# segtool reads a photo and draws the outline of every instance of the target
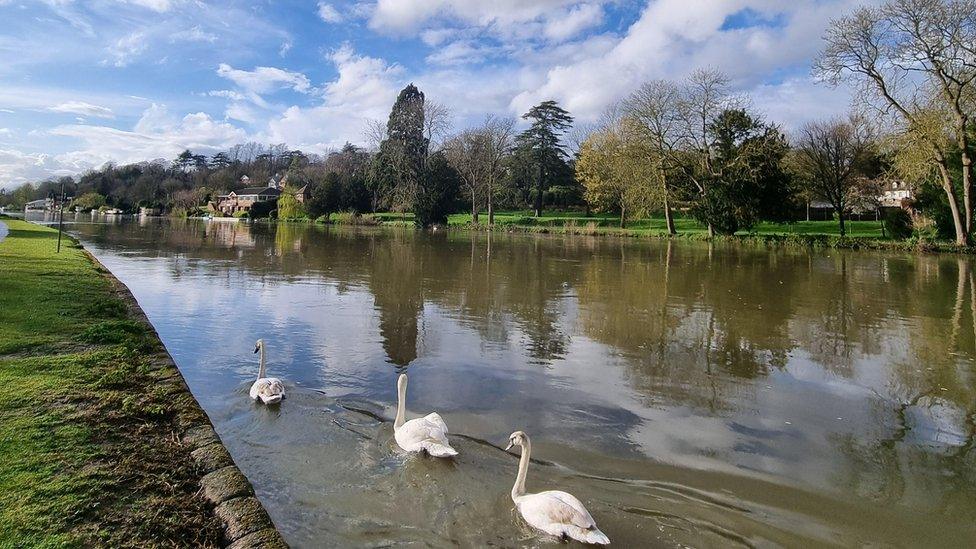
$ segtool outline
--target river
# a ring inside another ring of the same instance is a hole
[[[66,227],[134,292],[230,451],[292,546],[551,546],[554,540],[538,536],[515,517],[510,496],[518,456],[502,451],[512,430],[525,430],[534,440],[528,491],[560,488],[579,496],[616,547],[737,546],[974,546],[976,539],[976,266],[963,256],[766,248],[678,241],[399,230],[156,219],[66,218]],[[408,416],[438,411],[449,425],[460,456],[452,462],[400,454],[393,440],[397,373],[409,371]],[[279,408],[253,405],[246,392],[258,369],[253,343],[260,337],[267,343],[269,373],[284,378],[289,396]]]

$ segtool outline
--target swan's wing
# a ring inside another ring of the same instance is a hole
[[[438,427],[445,435],[449,432],[446,424],[439,414],[435,412],[429,414],[422,419]]]
[[[400,427],[398,435],[406,441],[415,443],[425,441],[435,442],[441,444],[448,444],[446,432],[440,425],[429,421],[425,418],[417,418],[406,422]]]
[[[562,491],[547,491],[527,496],[519,503],[523,514],[530,513],[547,521],[552,524],[573,525],[583,529],[594,529],[596,525],[594,520],[579,500],[570,494]]]
[[[252,386],[250,392],[251,397],[255,399],[262,397],[267,398],[269,397],[280,396],[284,394],[284,386],[280,379],[276,378],[260,378]]]

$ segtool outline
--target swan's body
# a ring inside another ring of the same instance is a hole
[[[398,405],[396,418],[394,424],[395,440],[402,449],[408,452],[425,452],[434,457],[452,457],[459,453],[451,447],[447,436],[448,430],[446,423],[436,412],[423,417],[405,421],[405,405],[407,378],[405,374],[401,374],[398,379]]]
[[[531,494],[525,493],[525,482],[531,451],[531,443],[525,432],[517,431],[511,435],[508,449],[515,445],[522,447],[518,473],[511,495],[517,509],[529,525],[550,535],[562,538],[571,538],[584,543],[607,545],[611,542],[606,535],[598,529],[594,520],[579,500],[569,493],[555,490]]]
[[[252,385],[249,392],[250,397],[256,401],[260,400],[263,404],[273,404],[278,403],[285,397],[284,386],[280,379],[271,377],[266,377],[266,364],[265,349],[263,340],[258,340],[254,353],[260,352],[260,366],[258,378]]]

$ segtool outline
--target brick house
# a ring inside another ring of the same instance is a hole
[[[241,189],[237,191],[232,191],[226,195],[219,195],[215,209],[226,215],[233,215],[239,212],[244,212],[249,211],[254,204],[258,202],[277,200],[282,192],[276,188],[270,187],[254,187]]]

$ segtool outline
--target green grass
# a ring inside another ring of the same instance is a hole
[[[172,386],[159,378],[147,359],[160,343],[143,322],[130,318],[128,306],[114,294],[110,282],[72,239],[63,240],[61,254],[55,254],[56,231],[17,220],[4,219],[11,232],[0,244],[0,388],[0,543],[0,547],[32,547],[211,544],[219,542],[221,529],[196,496],[197,480],[178,444],[168,443],[177,411]]]
[[[540,217],[534,217],[532,211],[504,211],[495,213],[495,224],[502,227],[577,229],[610,234],[620,231],[618,216],[604,214],[593,214],[587,217],[584,212],[544,212]],[[836,221],[801,221],[793,224],[761,223],[749,231],[739,231],[738,235],[809,235],[840,236],[839,225]],[[627,221],[626,230],[630,233],[653,235],[667,233],[664,217],[656,217]],[[853,238],[881,238],[881,221],[847,221],[847,236]],[[678,217],[674,219],[677,232],[684,234],[703,234],[707,232],[706,227],[691,218]],[[469,214],[454,214],[449,217],[449,225],[456,226],[470,225],[473,217]],[[479,219],[481,223],[487,223],[487,215],[482,213]]]

